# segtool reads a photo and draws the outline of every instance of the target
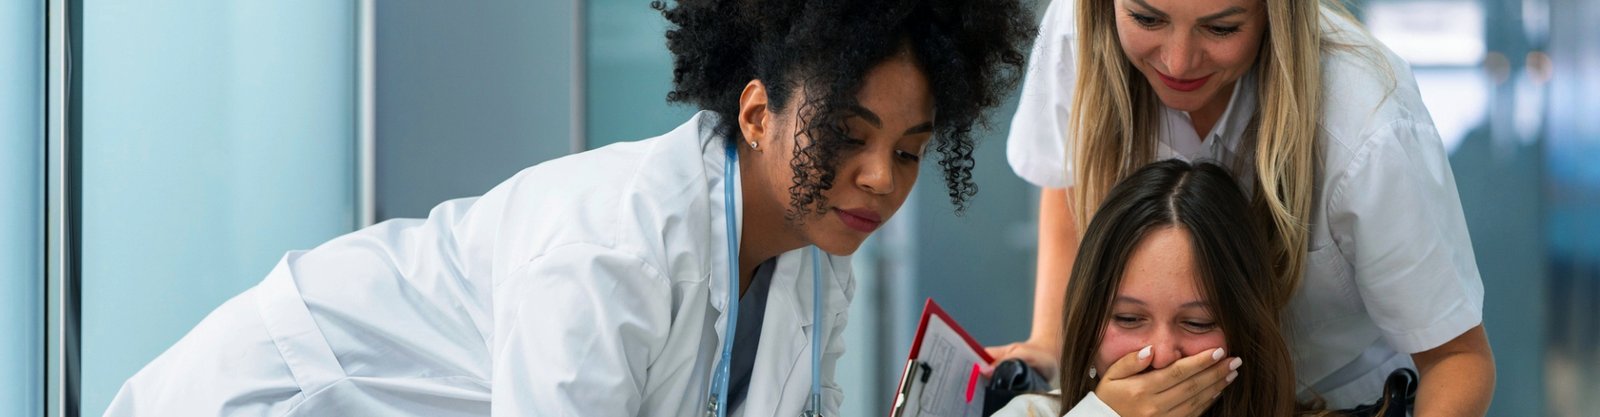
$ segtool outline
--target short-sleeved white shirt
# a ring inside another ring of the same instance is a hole
[[[1409,354],[1438,347],[1482,322],[1483,291],[1447,155],[1407,64],[1347,19],[1324,12],[1324,35],[1341,43],[1370,47],[1370,58],[1354,48],[1334,48],[1323,54],[1323,111],[1317,145],[1321,157],[1312,212],[1309,255],[1302,283],[1289,307],[1285,328],[1294,359],[1302,397],[1319,393],[1332,407],[1344,408],[1375,401],[1390,370],[1413,366]],[[1048,6],[1026,75],[1019,108],[1012,121],[1007,150],[1009,162],[1019,176],[1040,187],[1064,188],[1074,182],[1066,134],[1075,73],[1073,1],[1058,0]],[[1186,113],[1163,107],[1158,159],[1233,161],[1244,130],[1257,110],[1255,80],[1246,77],[1237,82],[1227,111],[1203,141],[1196,135]]]

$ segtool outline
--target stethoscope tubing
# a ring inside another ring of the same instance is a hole
[[[737,258],[738,250],[738,222],[735,206],[735,182],[734,169],[738,161],[737,148],[733,141],[725,141],[725,160],[723,186],[729,276],[728,301],[725,312],[727,317],[720,357],[710,389],[712,398],[708,403],[708,414],[713,414],[717,417],[727,417],[727,392],[731,369],[731,354],[738,315],[738,303],[739,275]],[[808,409],[803,415],[818,416],[821,410],[820,365],[820,344],[822,299],[820,268],[821,251],[813,245],[812,249],[813,277],[813,314],[811,362],[812,380]]]

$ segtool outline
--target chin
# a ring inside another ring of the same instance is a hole
[[[1190,92],[1187,93],[1168,90],[1163,86],[1155,86],[1158,92],[1157,96],[1165,106],[1179,111],[1192,112],[1201,108],[1206,101],[1206,95],[1200,91]]]
[[[862,240],[844,236],[837,236],[837,240],[830,239],[825,241],[814,241],[813,244],[823,251],[831,255],[838,256],[851,256],[858,250],[863,242]]]

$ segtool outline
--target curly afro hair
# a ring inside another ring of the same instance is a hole
[[[867,72],[899,51],[909,50],[928,79],[935,106],[934,146],[951,201],[959,215],[977,191],[972,176],[975,125],[988,125],[984,111],[997,105],[1018,81],[1024,67],[1026,49],[1036,33],[1035,19],[1020,0],[678,0],[674,8],[659,0],[652,3],[674,27],[666,32],[667,45],[674,55],[674,88],[667,97],[669,101],[690,104],[720,114],[716,133],[728,140],[736,140],[739,95],[751,79],[763,80],[773,112],[783,111],[798,86],[811,93],[800,106],[800,131],[813,140],[794,152],[791,218],[826,207],[823,191],[834,186],[836,168],[850,148],[843,126]]]

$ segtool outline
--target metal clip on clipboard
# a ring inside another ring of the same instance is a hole
[[[992,361],[985,350],[935,303],[930,298],[926,303],[890,412],[890,417],[980,417],[984,410],[986,388],[990,379],[981,375]]]
[[[932,370],[929,365],[914,359],[908,359],[901,383],[898,389],[891,416],[896,417],[904,416],[906,405],[917,400],[913,395],[913,387],[925,387]],[[920,394],[921,390],[917,390],[916,394]]]

